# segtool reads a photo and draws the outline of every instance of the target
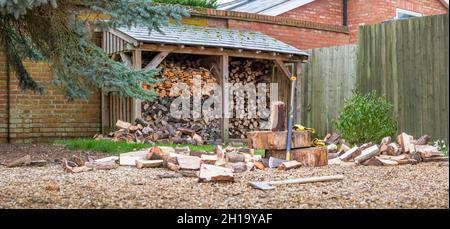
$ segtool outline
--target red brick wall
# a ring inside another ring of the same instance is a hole
[[[337,25],[342,25],[343,17],[343,0],[317,0],[310,3],[280,15],[278,16],[293,18],[291,19],[311,21],[328,24]]]
[[[396,15],[396,9],[399,8],[420,13],[424,15],[432,15],[448,13],[448,9],[442,4],[440,0],[381,0],[377,1],[357,0],[348,0],[348,13],[349,17],[348,19],[350,35],[351,35],[350,41],[353,43],[357,42],[358,38],[358,27],[361,25],[365,25],[381,23],[388,20],[394,19]]]
[[[270,24],[255,22],[242,21],[232,20],[228,21],[229,28],[234,29],[238,29],[258,31],[264,33],[300,49],[306,50],[309,49],[329,46],[336,45],[343,45],[349,43],[349,38],[348,34],[344,33],[340,33],[315,29],[302,28],[279,25]]]
[[[10,132],[9,136],[12,143],[46,142],[52,139],[67,137],[91,137],[100,130],[101,117],[100,116],[100,95],[96,93],[86,102],[68,102],[62,93],[55,86],[51,84],[52,77],[48,64],[42,63],[33,63],[27,62],[26,67],[31,74],[39,83],[43,83],[46,87],[46,92],[42,95],[34,93],[30,91],[23,91],[18,88],[18,81],[15,75],[11,73],[10,94]],[[0,143],[7,142],[7,102],[6,65],[4,56],[0,54]]]

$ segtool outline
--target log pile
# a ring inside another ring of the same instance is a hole
[[[231,138],[238,139],[245,139],[247,132],[260,129],[260,123],[264,121],[268,121],[268,119],[260,119],[259,117],[269,116],[269,114],[260,114],[255,112],[262,112],[255,109],[249,109],[249,104],[253,104],[254,106],[258,106],[258,103],[265,103],[265,108],[270,109],[269,87],[266,85],[266,90],[267,94],[265,99],[258,98],[256,102],[248,99],[248,94],[234,91],[232,95],[233,97],[232,103],[234,104],[234,108],[230,121],[230,125],[229,129]],[[270,83],[270,75],[272,66],[272,62],[252,59],[245,59],[235,58],[230,63],[230,72],[229,81],[235,88],[237,87],[244,86],[249,83],[253,83],[256,87],[258,83]]]
[[[424,136],[414,141],[414,137],[405,133],[401,133],[397,137],[394,143],[390,137],[383,138],[380,144],[378,145],[371,143],[367,143],[360,146],[354,146],[353,148],[347,147],[339,152],[339,156],[333,159],[329,160],[329,164],[340,165],[357,164],[367,166],[392,166],[408,164],[416,164],[421,162],[425,162],[448,161],[448,159],[436,146],[427,145],[430,138],[429,136]]]
[[[116,124],[117,130],[109,133],[106,138],[115,141],[124,141],[132,143],[143,143],[152,144],[156,142],[160,143],[191,144],[202,145],[206,143],[202,136],[198,135],[204,130],[200,124],[198,129],[194,126],[195,129],[183,128],[184,127],[174,128],[182,125],[178,123],[173,125],[167,122],[163,121],[156,123],[152,122],[148,122],[142,119],[136,119],[134,124],[118,120]],[[104,135],[96,135],[94,139],[104,139]]]
[[[175,93],[171,93],[172,87],[177,83],[183,83],[188,86],[190,95],[193,95],[194,85],[193,77],[197,76],[201,78],[201,83],[202,87],[201,94],[201,100],[202,104],[214,94],[212,84],[219,84],[215,75],[209,70],[203,67],[200,58],[195,58],[184,55],[174,55],[165,59],[161,65],[161,74],[156,78],[163,81],[146,88],[150,89],[152,88],[160,95],[153,102],[143,101],[142,106],[142,116],[144,120],[148,122],[150,127],[156,132],[162,132],[164,137],[173,138],[180,138],[180,136],[175,136],[172,130],[182,128],[192,129],[205,140],[212,141],[220,139],[220,119],[206,120],[202,118],[194,121],[193,117],[177,119],[170,116],[170,106],[175,99],[182,94],[181,92]],[[192,143],[192,139],[181,139],[185,143]],[[193,99],[191,96],[190,105],[192,111],[193,106]]]
[[[215,148],[214,153],[192,151],[187,147],[179,147],[175,148],[169,147],[153,147],[148,150],[145,150],[121,154],[118,161],[120,166],[133,166],[140,169],[149,168],[165,168],[178,174],[162,174],[160,178],[194,177],[198,177],[200,182],[213,182],[211,181],[223,182],[234,181],[233,173],[239,173],[251,171],[255,169],[255,164],[261,162],[261,156],[254,156],[252,149],[229,147],[223,149],[220,145]],[[101,161],[107,159],[100,159]]]

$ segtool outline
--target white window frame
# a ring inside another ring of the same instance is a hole
[[[396,15],[395,19],[400,19],[399,16],[400,12],[402,14],[404,14],[416,17],[421,17],[424,15],[421,13],[419,13],[411,11],[398,8],[396,10]]]

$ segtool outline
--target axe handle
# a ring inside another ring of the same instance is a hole
[[[333,176],[326,176],[318,177],[302,178],[294,179],[279,181],[274,181],[264,182],[270,185],[274,185],[293,184],[302,184],[309,183],[320,182],[329,181],[340,180],[344,179],[344,176],[342,175],[337,175]]]

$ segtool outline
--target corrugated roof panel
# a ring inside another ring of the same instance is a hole
[[[142,42],[153,43],[180,44],[186,45],[201,46],[217,47],[252,50],[257,50],[269,52],[275,52],[299,55],[308,55],[307,53],[269,36],[259,32],[240,30],[235,30],[218,28],[204,27],[185,25],[178,25],[172,24],[172,25],[161,27],[162,34],[155,30],[149,31],[148,28],[143,27],[119,28],[118,30],[135,39]]]

